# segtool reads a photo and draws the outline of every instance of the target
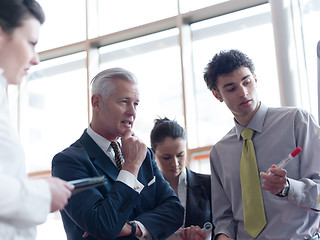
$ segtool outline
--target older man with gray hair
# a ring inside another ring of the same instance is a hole
[[[100,176],[106,176],[107,182],[104,186],[87,190],[74,195],[61,213],[68,239],[107,239],[165,239],[179,228],[182,224],[184,210],[177,197],[163,177],[157,166],[152,153],[140,139],[136,137],[132,130],[136,115],[137,107],[139,103],[139,93],[135,76],[129,71],[119,68],[112,68],[100,72],[92,81],[92,118],[91,122],[80,138],[69,147],[55,156],[52,163],[52,169],[53,175],[68,180]]]

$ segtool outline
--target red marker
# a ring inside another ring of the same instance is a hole
[[[302,151],[302,148],[298,146],[295,150],[294,150],[285,158],[278,164],[277,163],[277,168],[283,168],[297,155]]]

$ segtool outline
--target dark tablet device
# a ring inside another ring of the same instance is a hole
[[[68,183],[74,185],[74,190],[72,191],[72,195],[73,195],[79,192],[86,190],[90,188],[97,187],[103,185],[107,182],[107,179],[104,177],[106,176],[98,176],[100,177],[95,177],[80,179],[76,180],[68,181]]]

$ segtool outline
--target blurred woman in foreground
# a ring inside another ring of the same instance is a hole
[[[9,114],[9,109],[7,95],[7,85],[12,84],[19,85],[31,66],[39,63],[39,59],[38,55],[35,51],[35,46],[38,41],[40,27],[44,20],[44,14],[39,4],[33,0],[0,0],[0,200],[0,239],[23,240],[35,239],[37,225],[43,223],[46,219],[48,213],[62,209],[67,203],[68,199],[71,195],[73,187],[66,182],[56,178],[48,178],[40,180],[29,180],[26,175],[24,153],[17,134],[12,124]]]

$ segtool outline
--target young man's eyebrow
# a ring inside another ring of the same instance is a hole
[[[223,86],[223,88],[224,88],[234,85],[234,83],[232,82],[230,83],[228,83]],[[249,74],[245,76],[240,80],[242,81],[248,78],[249,76],[250,78],[250,74]]]
[[[223,88],[224,88],[234,85],[233,81],[232,83],[228,83],[223,86]]]
[[[249,75],[251,74],[249,74],[245,76],[240,80],[242,81],[251,76]]]

